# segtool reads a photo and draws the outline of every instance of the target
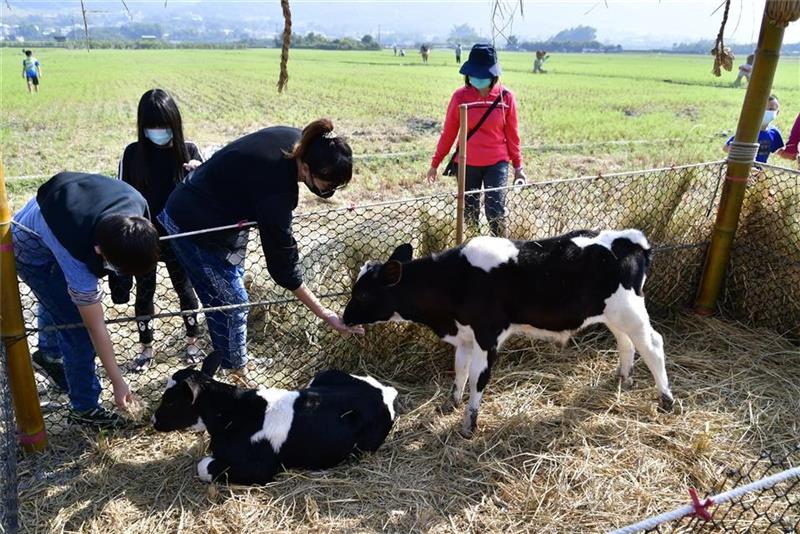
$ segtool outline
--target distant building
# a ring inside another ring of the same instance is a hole
[[[66,40],[66,36],[62,35],[53,35],[53,39],[57,42],[65,42]]]
[[[157,40],[158,38],[157,36],[153,35],[141,35],[140,38],[142,40]]]

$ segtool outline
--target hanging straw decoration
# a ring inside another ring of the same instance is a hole
[[[287,67],[289,50],[291,39],[291,15],[289,3],[289,0],[281,0],[281,5],[283,13],[284,21],[283,39],[282,44],[280,70],[279,80],[277,85],[279,94],[281,93],[288,83],[289,76]]]
[[[768,0],[766,7],[766,14],[769,22],[778,27],[786,27],[791,22],[798,20],[800,17],[800,0]]]
[[[714,57],[714,64],[712,72],[716,77],[721,77],[721,67],[728,71],[732,71],[733,63],[735,56],[729,47],[724,46],[723,37],[724,30],[727,22],[731,0],[726,0],[723,18],[714,46],[710,52]]]

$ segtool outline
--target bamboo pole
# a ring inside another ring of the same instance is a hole
[[[14,257],[11,227],[11,212],[7,197],[2,161],[0,160],[0,333],[7,352],[9,381],[18,427],[18,439],[26,452],[35,452],[44,450],[48,442],[39,400],[25,331]]]
[[[702,277],[695,302],[695,312],[701,315],[709,315],[713,313],[724,279],[743,202],[748,178],[753,164],[761,122],[765,111],[779,57],[785,25],[776,24],[768,15],[769,3],[768,1],[762,21],[751,79],[748,85],[735,136],[727,161],[727,171],[711,241],[706,258]]]
[[[456,237],[456,245],[460,245],[463,241],[464,227],[465,187],[466,163],[468,120],[468,104],[461,104],[459,107],[460,124],[458,142],[458,155],[457,178],[458,187],[457,206]]]

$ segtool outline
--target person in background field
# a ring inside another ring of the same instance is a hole
[[[740,87],[742,78],[746,78],[749,85],[754,59],[754,53],[747,56],[745,63],[739,66],[738,73],[736,80],[732,84],[733,87]]]
[[[782,151],[784,144],[780,131],[776,128],[771,126],[772,121],[774,121],[779,111],[779,104],[778,99],[773,95],[769,95],[768,104],[763,117],[758,139],[759,147],[755,162],[766,163],[771,153]],[[730,144],[734,141],[734,136],[731,136],[723,148],[726,153],[730,151]]]
[[[422,44],[420,48],[420,53],[424,64],[427,64],[430,52],[430,48],[427,44]]]
[[[791,130],[789,138],[783,150],[779,150],[777,154],[784,159],[797,160],[800,164],[800,150],[798,146],[800,142],[800,114],[798,114]]]
[[[144,93],[139,102],[137,116],[137,141],[128,145],[119,164],[118,178],[133,186],[147,201],[154,224],[161,237],[167,234],[155,218],[161,212],[176,184],[182,181],[186,174],[199,166],[203,159],[196,144],[184,140],[181,114],[173,98],[163,89],[153,89]],[[160,258],[165,264],[172,286],[177,294],[181,310],[196,310],[199,306],[192,285],[173,252],[170,241],[161,241]],[[142,276],[136,277],[135,313],[137,317],[150,316],[155,313],[154,300],[156,285],[156,269]],[[141,347],[130,368],[133,372],[141,372],[147,369],[153,358],[153,333],[150,320],[140,320],[137,324]],[[190,363],[202,361],[202,354],[196,343],[199,330],[196,313],[183,316],[186,334],[185,360]],[[133,278],[112,276],[110,282],[114,302],[120,304],[128,301]]]
[[[363,333],[363,329],[347,327],[336,313],[323,307],[303,281],[299,265],[298,247],[292,231],[292,212],[298,206],[299,184],[304,184],[315,195],[327,199],[352,178],[352,152],[345,140],[335,134],[331,120],[321,119],[308,124],[303,130],[286,126],[269,127],[247,135],[223,147],[175,188],[158,218],[169,235],[253,221],[257,223],[269,274],[278,285],[292,292],[314,314],[340,333]],[[220,366],[234,379],[252,387],[247,368],[247,308],[248,298],[243,279],[244,270],[242,264],[246,252],[249,229],[205,233],[171,240],[173,250],[189,276],[205,308],[233,305],[230,309],[205,313],[214,351],[204,359],[202,371],[212,377]]]
[[[105,176],[62,171],[39,187],[36,196],[14,215],[12,229],[15,259],[19,278],[30,287],[39,304],[39,310],[46,309],[47,313],[38,318],[40,327],[67,324],[83,323],[86,328],[68,328],[55,331],[58,359],[52,359],[43,371],[56,381],[51,370],[58,367],[65,378],[70,402],[68,421],[95,427],[121,427],[128,423],[125,419],[99,405],[101,387],[95,372],[95,354],[99,358],[112,385],[115,403],[121,409],[129,408],[133,396],[117,364],[113,344],[106,326],[100,279],[110,272],[139,275],[152,271],[158,259],[158,232],[150,221],[146,200],[131,185]]]
[[[536,51],[536,58],[534,62],[533,69],[533,73],[546,73],[546,71],[542,68],[546,60],[549,59],[549,55],[543,50],[539,51]]]
[[[507,185],[509,160],[513,164],[515,183],[524,183],[527,179],[524,172],[521,152],[516,105],[514,94],[498,81],[501,70],[494,48],[487,44],[477,44],[472,47],[468,60],[461,66],[460,73],[464,75],[464,86],[454,91],[447,109],[443,130],[426,177],[431,184],[436,181],[439,165],[447,155],[456,139],[459,128],[459,105],[469,103],[468,126],[471,131],[488,111],[485,121],[468,141],[465,187],[469,191],[485,188],[499,188]],[[505,191],[499,190],[486,192],[485,211],[492,233],[497,236],[505,236]],[[480,207],[480,194],[466,194],[465,203],[465,221],[477,227]],[[489,112],[495,100],[498,104]]]
[[[459,42],[455,47],[455,59],[457,64],[461,64],[462,46]]]
[[[29,93],[32,93],[32,86],[38,94],[39,90],[39,87],[41,75],[41,69],[40,62],[33,55],[31,50],[24,50],[25,58],[22,62],[23,67],[22,70],[22,77],[26,80]]]

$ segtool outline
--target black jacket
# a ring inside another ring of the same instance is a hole
[[[303,283],[298,263],[297,244],[292,233],[292,211],[297,207],[298,199],[297,166],[295,161],[287,158],[286,154],[300,138],[301,131],[295,128],[279,126],[263,129],[240,138],[221,149],[177,186],[167,201],[166,211],[183,232],[253,221],[257,222],[268,269],[276,284],[293,291]],[[242,246],[241,232],[229,231],[201,235],[194,239],[201,246],[210,247],[221,246],[232,253]]]

